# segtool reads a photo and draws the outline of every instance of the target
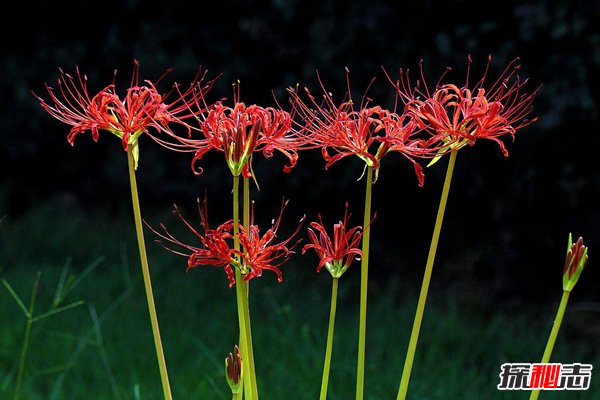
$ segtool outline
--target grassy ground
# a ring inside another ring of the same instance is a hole
[[[0,274],[27,306],[37,271],[42,272],[33,315],[41,315],[52,308],[59,292],[67,295],[58,306],[82,300],[86,303],[33,324],[21,398],[34,400],[85,399],[161,399],[160,383],[132,227],[128,218],[91,217],[50,203],[16,220],[5,218],[0,225]],[[528,392],[497,392],[499,365],[505,362],[536,362],[541,356],[553,315],[527,310],[517,315],[488,311],[455,296],[451,299],[433,296],[428,304],[408,396],[413,400],[454,399],[528,399]],[[149,254],[158,313],[174,399],[230,399],[224,376],[224,358],[233,348],[237,337],[234,289],[228,289],[224,271],[206,268],[185,273],[185,260],[149,243]],[[251,312],[259,390],[263,399],[315,400],[318,396],[326,335],[331,278],[326,274],[314,274],[313,258],[294,258],[284,269],[284,281],[281,285],[268,272],[251,284]],[[416,290],[393,278],[386,283],[374,282],[370,289],[367,337],[366,398],[372,400],[395,400],[416,301]],[[329,400],[354,399],[355,358],[358,316],[358,263],[341,280]],[[0,288],[0,399],[12,398],[26,318],[3,284]],[[558,340],[552,361],[600,364],[597,340],[568,333],[568,328]],[[557,392],[539,397],[558,399],[600,399],[600,380],[593,376],[591,389],[585,392]],[[167,216],[157,216],[151,221],[166,221]],[[544,312],[556,305],[544,305]]]

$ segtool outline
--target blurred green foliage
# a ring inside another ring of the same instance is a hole
[[[0,233],[2,242],[15,241],[0,253],[0,275],[21,297],[29,297],[37,271],[43,271],[36,302],[37,315],[52,309],[58,299],[86,301],[83,305],[33,325],[21,397],[28,400],[95,399],[160,399],[161,391],[134,232],[130,216],[113,217],[55,213],[50,203],[25,217],[6,222]],[[488,304],[472,292],[449,298],[440,279],[433,281],[409,390],[412,399],[514,400],[514,392],[498,392],[500,365],[505,362],[535,362],[541,357],[561,293],[557,291],[547,303],[537,302],[535,308],[508,309],[498,304]],[[196,399],[226,399],[229,395],[223,361],[238,338],[235,291],[229,288],[222,268],[196,268],[186,273],[186,258],[165,251],[148,236],[148,246],[158,318],[174,397]],[[296,254],[282,268],[284,279],[280,285],[272,272],[252,281],[250,295],[253,340],[260,393],[266,399],[312,400],[319,394],[332,278],[327,272],[315,273],[317,258],[313,253],[303,257]],[[396,396],[419,289],[398,274],[370,282],[366,367],[366,400],[389,400]],[[357,262],[341,277],[329,396],[333,400],[353,398],[355,385],[356,349],[360,276]],[[600,363],[598,306],[573,299],[567,309],[553,355],[553,362]],[[0,283],[0,399],[11,399],[16,378],[25,317],[4,286]],[[558,391],[552,394],[555,400],[598,399],[600,383],[594,374],[588,392]],[[186,227],[170,222],[168,213],[147,216],[151,226],[163,221],[177,238],[193,237]],[[36,224],[50,225],[57,219],[69,229],[57,230],[52,240],[44,241],[37,235],[28,243],[29,234],[38,228]],[[35,259],[33,251],[50,256]],[[57,247],[64,249],[63,256],[54,252]]]

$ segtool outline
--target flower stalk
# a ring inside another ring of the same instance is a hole
[[[553,325],[552,329],[547,342],[541,362],[542,363],[548,363],[550,359],[560,328],[566,308],[570,294],[570,291],[563,291],[561,299]],[[540,390],[532,390],[530,395],[529,400],[537,400],[540,394]]]
[[[247,388],[252,390],[252,398],[258,400],[258,392],[254,360],[251,328],[249,306],[249,281],[243,280],[243,279],[237,282],[241,286],[243,297],[243,307],[245,327],[245,333],[247,338],[246,342],[247,348],[247,359],[248,373],[251,386]],[[250,190],[249,188],[250,178],[243,177],[243,215],[242,217],[244,230],[250,233]]]
[[[549,362],[562,322],[566,309],[570,294],[578,280],[588,260],[588,249],[584,245],[581,236],[574,244],[572,241],[572,235],[569,234],[565,265],[563,271],[563,292],[557,313],[541,361],[542,364]],[[529,400],[537,400],[541,390],[532,390]]]
[[[564,315],[569,298],[571,292],[564,291],[562,295],[561,299],[555,320],[554,319],[553,327],[548,340],[541,362],[542,363],[548,363],[550,359],[558,334]]]
[[[327,341],[322,380],[320,395],[319,400],[326,400],[328,388],[333,344],[336,311],[339,279],[334,277],[332,283],[332,287],[331,302],[329,320]]]
[[[368,271],[369,256],[371,209],[371,198],[373,182],[373,167],[369,165],[367,169],[364,216],[361,267],[360,303],[359,320],[359,335],[357,369],[356,396],[356,400],[362,400],[364,395],[364,375],[365,353],[366,331],[367,303]]]
[[[452,150],[450,156],[442,192],[430,247],[427,260],[415,316],[412,329],[398,393],[397,400],[405,400],[406,398],[408,387],[421,326],[432,273],[433,266],[437,249],[446,206],[447,202],[457,155],[457,150]]]
[[[327,395],[335,324],[335,319],[339,279],[349,267],[352,261],[360,259],[362,251],[357,247],[362,237],[362,227],[358,226],[349,229],[347,225],[350,217],[348,213],[348,203],[346,203],[346,209],[343,220],[333,225],[333,235],[330,237],[323,223],[321,216],[319,214],[319,222],[311,222],[308,231],[308,236],[311,242],[303,247],[302,254],[312,248],[320,259],[317,269],[317,274],[324,266],[331,275],[333,279],[329,323],[327,341],[320,396],[320,400],[325,400]]]
[[[235,268],[236,291],[237,305],[240,334],[240,347],[242,360],[246,360],[247,369],[244,378],[245,395],[247,400],[258,400],[258,393],[253,365],[252,346],[249,334],[250,327],[249,318],[248,291],[248,282],[244,280],[244,276],[239,268]],[[239,175],[233,177],[233,226],[234,250],[240,252],[240,247],[239,233],[240,229],[239,206]]]
[[[129,146],[127,151],[128,161],[129,177],[137,239],[141,262],[144,284],[154,340],[161,380],[163,393],[165,400],[171,400],[172,398],[167,368],[164,355],[161,339],[157,315],[155,307],[152,286],[145,245],[139,201],[135,172],[136,162],[133,148],[138,146],[137,142],[134,146]]]

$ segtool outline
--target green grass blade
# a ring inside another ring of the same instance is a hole
[[[101,360],[107,374],[111,387],[113,394],[115,399],[120,400],[122,397],[120,392],[114,375],[112,371],[108,355],[105,348],[101,330],[101,325],[96,309],[93,305],[89,305],[88,308],[93,324],[97,342],[98,342],[99,346],[98,345]]]
[[[7,372],[5,376],[0,385],[0,392],[7,392],[10,384],[12,381],[14,377],[16,370],[16,365],[15,365]]]
[[[59,278],[55,292],[52,304],[52,307],[57,307],[60,303],[62,301],[61,296],[62,293],[64,288],[67,277],[68,272],[71,262],[71,258],[69,258],[66,263],[66,264],[63,269]]]
[[[61,295],[61,301],[65,299],[93,270],[105,260],[105,256],[100,256],[90,263],[86,269],[79,274],[72,282],[68,282],[63,291]]]
[[[57,314],[84,304],[86,302],[82,301],[77,301],[61,307],[59,307],[51,310],[47,312],[33,318],[32,317],[32,322],[37,322],[50,317]]]
[[[36,372],[34,375],[39,377],[44,376],[51,375],[63,372],[73,367],[73,364],[67,363],[63,364],[62,364],[47,368],[44,369]]]
[[[78,343],[86,339],[82,336],[74,335],[68,333],[60,332],[49,331],[47,335],[51,336],[65,340],[65,341],[78,342]],[[86,344],[91,347],[99,347],[99,345],[95,340],[89,339]]]
[[[200,340],[191,336],[190,339],[195,346],[203,353],[205,357],[207,362],[209,362],[213,365],[216,370],[220,370],[223,368],[223,364],[222,360],[218,359],[214,353]]]
[[[208,376],[207,375],[206,380],[208,383],[213,389],[217,395],[219,399],[223,400],[227,400],[228,399],[224,392],[223,391],[216,383],[212,377]]]
[[[134,396],[135,400],[141,400],[141,395],[140,386],[137,382],[134,386]]]
[[[2,283],[6,288],[9,293],[13,298],[21,310],[23,312],[27,319],[31,319],[31,314],[27,308],[8,282],[4,279],[2,279]]]
[[[81,339],[77,347],[67,362],[67,363],[74,364],[85,349],[93,336],[95,332],[95,328],[91,327]],[[132,291],[128,289],[118,296],[101,315],[98,319],[99,324],[102,325],[107,318],[125,301]],[[60,400],[61,391],[69,370],[67,370],[60,375],[56,381],[48,400]]]

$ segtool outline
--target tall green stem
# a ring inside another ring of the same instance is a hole
[[[250,225],[250,213],[251,215],[250,206],[250,178],[244,178],[243,183],[243,227],[248,233]]]
[[[251,387],[253,399],[258,400],[258,391],[254,359],[252,334],[250,318],[249,303],[249,281],[241,281],[244,295],[244,310],[246,327],[245,327],[248,345],[248,361],[246,370],[250,377]],[[243,214],[242,218],[245,231],[249,233],[250,227],[250,178],[243,178]]]
[[[26,361],[29,345],[32,323],[33,325],[33,315],[36,297],[42,272],[38,271],[35,279],[27,314],[27,318],[21,351],[19,361],[16,383],[14,393],[13,400],[19,400],[20,396],[21,387],[23,380]]]
[[[320,396],[320,400],[326,400],[327,394],[332,352],[334,334],[334,330],[336,310],[338,287],[339,278],[333,278],[329,322],[327,341],[323,372],[321,389]]]
[[[560,328],[566,308],[570,294],[570,291],[563,291],[563,292],[559,306],[547,344],[542,358],[541,363],[548,363],[550,359]],[[532,391],[529,400],[537,400],[539,396],[540,392],[539,390]]]
[[[256,386],[256,381],[253,372],[253,357],[250,353],[251,345],[248,334],[249,325],[248,316],[249,316],[248,307],[247,283],[244,279],[244,277],[240,270],[236,268],[235,272],[236,280],[236,292],[240,337],[240,349],[244,371],[244,396],[249,400],[258,400]],[[234,236],[234,249],[240,251],[239,230],[240,225],[239,212],[239,176],[233,176],[233,214]]]
[[[371,218],[371,198],[373,179],[373,167],[368,165],[367,170],[363,231],[361,270],[360,301],[359,334],[357,372],[356,395],[356,400],[362,400],[364,395],[364,375],[365,353],[366,326],[367,308],[368,267],[369,259],[370,226]]]
[[[241,285],[243,300],[242,304],[244,316],[245,331],[247,352],[246,372],[246,376],[248,376],[249,384],[247,388],[248,398],[254,400],[258,400],[258,390],[254,362],[251,327],[250,323],[249,302],[248,300],[249,296],[249,282],[242,279]]]
[[[161,339],[157,315],[156,312],[148,263],[145,245],[139,201],[135,172],[135,166],[133,154],[133,146],[130,147],[127,153],[128,157],[129,176],[136,231],[146,295],[149,311],[154,341],[158,362],[164,397],[167,400],[171,400],[172,398],[168,375]]]
[[[402,400],[406,399],[407,392],[419,334],[424,312],[434,262],[446,206],[450,188],[452,177],[457,155],[457,151],[451,151],[449,162],[446,174],[432,238],[419,297],[405,362],[398,393],[397,400]]]

